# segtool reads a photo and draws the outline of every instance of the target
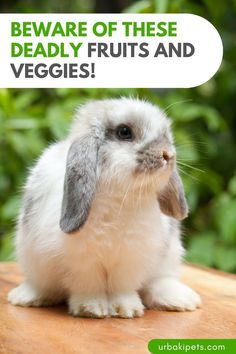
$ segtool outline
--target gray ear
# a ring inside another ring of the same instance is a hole
[[[62,205],[60,224],[61,230],[66,233],[71,233],[79,229],[86,221],[88,217],[96,186],[96,171],[98,151],[98,139],[90,136],[84,136],[75,140],[72,144],[67,155],[66,170],[64,182],[64,191]]]
[[[167,215],[175,218],[181,220],[187,217],[188,212],[188,208],[184,193],[184,190],[182,182],[177,170],[174,170],[172,174],[166,187],[162,190],[158,196],[158,200],[160,205],[160,208],[163,213]]]

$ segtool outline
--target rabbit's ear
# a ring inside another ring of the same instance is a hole
[[[183,185],[180,177],[177,171],[178,170],[174,170],[172,174],[166,187],[162,190],[158,196],[158,200],[160,205],[160,208],[163,213],[167,215],[175,218],[181,220],[187,217],[188,211],[188,206],[185,198]]]
[[[67,233],[71,233],[79,229],[86,221],[88,217],[96,186],[96,171],[99,145],[98,138],[92,137],[87,135],[77,139],[72,143],[67,156],[66,169],[64,183],[64,192],[61,212],[60,227],[63,232]]]

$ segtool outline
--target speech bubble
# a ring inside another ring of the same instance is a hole
[[[188,88],[200,85],[209,80],[217,71],[222,61],[223,49],[221,38],[214,26],[204,18],[191,14],[1,14],[0,19],[0,88],[72,87],[131,88],[141,87],[158,88]]]

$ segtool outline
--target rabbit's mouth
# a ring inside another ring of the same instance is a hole
[[[153,173],[159,171],[172,171],[174,167],[176,159],[175,155],[172,151],[164,150],[157,154],[156,151],[148,150],[144,151],[139,152],[137,159],[137,166],[135,170],[136,173],[140,173],[145,172]]]

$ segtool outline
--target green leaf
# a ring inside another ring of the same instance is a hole
[[[214,220],[217,227],[222,238],[226,243],[227,244],[231,244],[233,245],[236,241],[236,221],[235,223],[236,217],[236,199],[232,198],[229,194],[225,193],[220,195],[218,199],[216,201],[214,207]]]
[[[12,196],[9,200],[8,198],[7,202],[2,206],[1,211],[1,215],[4,220],[11,220],[12,222],[12,226],[14,223],[14,221],[19,211],[20,205],[20,196],[18,195],[14,195],[16,196]]]
[[[214,257],[215,235],[211,231],[195,235],[190,239],[186,255],[186,259],[194,263],[201,264],[208,266],[212,266],[214,262]]]
[[[128,7],[124,10],[124,13],[144,13],[153,12],[153,9],[151,0],[143,0],[135,2]]]
[[[40,125],[40,120],[33,118],[27,117],[29,118],[22,118],[18,117],[16,118],[10,118],[6,120],[6,127],[7,129],[18,130],[23,129],[21,130],[28,129],[35,129],[39,127]]]
[[[217,245],[217,246],[214,252],[215,264],[216,266],[224,271],[228,272],[232,272],[236,271],[236,249],[232,248],[234,249],[228,247],[224,245]]]
[[[28,148],[28,144],[27,139],[24,139],[24,136],[19,132],[15,132],[15,131],[8,135],[8,140],[7,140],[9,145],[16,154],[18,156],[20,156],[24,158],[28,158],[29,157]]]
[[[4,237],[5,238],[0,239],[0,262],[3,261],[14,261],[16,257],[15,258],[14,244],[13,235],[11,234],[9,234]]]
[[[168,7],[169,3],[169,0],[153,0],[154,2],[154,8],[156,13],[163,13],[167,12]]]
[[[39,95],[38,90],[34,90],[25,90],[19,95],[14,99],[15,107],[14,107],[16,111],[21,111],[29,108],[29,106],[33,104],[33,102],[37,99]]]
[[[214,171],[214,170],[207,168],[204,165],[203,170],[205,172],[197,174],[201,185],[203,185],[210,191],[214,194],[216,195],[220,193],[222,189],[222,184],[223,184],[222,180],[222,176],[221,176]]]
[[[59,105],[60,104],[56,104],[50,106],[47,112],[47,118],[49,121],[49,126],[51,131],[56,139],[59,139],[64,138],[69,126],[69,120],[65,118],[68,118],[68,111],[65,111],[63,106]],[[71,117],[69,117],[70,119],[71,121]]]
[[[236,196],[236,174],[230,179],[229,186],[229,192],[234,196]]]
[[[11,97],[10,91],[11,90],[2,88],[1,90],[0,88],[0,105],[3,111],[6,115],[10,115],[13,109],[13,103]]]
[[[205,105],[193,103],[188,103],[187,105],[186,103],[184,110],[183,109],[181,105],[176,105],[175,110],[174,116],[177,121],[186,123],[201,119],[205,122],[208,127],[209,131],[218,131],[221,127],[221,129],[226,127],[225,123],[218,111],[212,107]]]

